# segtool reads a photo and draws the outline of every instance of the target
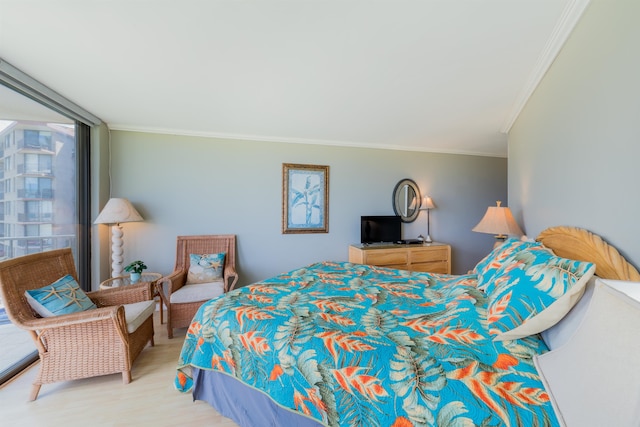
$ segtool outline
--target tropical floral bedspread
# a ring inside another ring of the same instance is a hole
[[[552,407],[532,361],[532,355],[546,351],[544,343],[536,337],[502,342],[492,342],[487,329],[486,296],[476,288],[476,275],[455,276],[419,273],[346,263],[326,262],[308,266],[228,293],[203,305],[189,328],[180,357],[175,383],[178,389],[187,392],[193,385],[189,367],[220,371],[266,393],[280,405],[315,419],[329,426],[558,426]]]

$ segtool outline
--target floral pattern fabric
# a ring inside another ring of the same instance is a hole
[[[595,265],[589,262],[567,259],[555,256],[550,249],[523,250],[517,253],[510,264],[505,265],[495,274],[493,282],[487,287],[489,332],[501,339],[512,339],[539,333],[554,325],[567,314],[583,294],[587,283],[595,271]]]
[[[532,355],[547,351],[539,336],[495,343],[488,332],[486,295],[477,289],[476,275],[455,276],[419,273],[346,263],[325,262],[311,265],[231,292],[202,305],[188,330],[179,360],[175,386],[186,393],[193,385],[189,367],[219,371],[269,395],[277,404],[330,426],[488,426],[558,426],[547,394],[532,362]]]
[[[544,249],[543,245],[538,242],[528,241],[524,241],[514,238],[509,238],[503,243],[496,247],[475,266],[473,271],[478,277],[478,289],[485,290],[488,294],[487,288],[493,283],[493,279],[497,272],[512,262],[516,254],[525,250],[540,249]]]

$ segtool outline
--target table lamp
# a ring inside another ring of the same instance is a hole
[[[112,226],[112,244],[111,248],[112,262],[112,277],[117,277],[122,276],[123,266],[123,233],[121,223],[143,221],[142,217],[128,200],[124,198],[111,198],[104,207],[94,222],[94,224],[108,224]]]
[[[481,220],[472,230],[472,231],[490,234],[495,234],[496,242],[494,247],[504,242],[508,235],[515,235],[522,236],[523,233],[514,218],[509,208],[501,206],[501,201],[497,201],[497,206],[490,206]]]
[[[431,198],[432,197],[427,196],[425,197],[424,197],[421,205],[420,210],[426,210],[427,214],[427,235],[424,239],[425,244],[426,243],[432,243],[432,239],[430,235],[430,221],[429,212],[430,210],[435,208],[435,206]]]

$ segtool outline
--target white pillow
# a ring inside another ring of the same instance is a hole
[[[640,344],[637,331],[640,324],[640,302],[597,279],[593,296],[585,317],[573,336],[560,348],[534,357],[534,362],[550,396],[558,419],[566,426],[594,427],[609,426],[637,426],[640,419]]]
[[[552,327],[542,332],[541,335],[547,346],[551,350],[558,348],[562,345],[573,335],[580,324],[589,306],[593,293],[597,277],[593,275],[586,285],[585,290],[583,295],[573,308],[568,313],[568,314]]]

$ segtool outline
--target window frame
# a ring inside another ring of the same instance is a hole
[[[91,274],[91,176],[91,127],[102,124],[100,119],[50,89],[0,58],[0,85],[27,97],[50,109],[74,121],[75,125],[76,159],[76,192],[77,226],[76,267],[79,281],[85,290],[90,292]],[[36,350],[14,364],[11,368],[0,373],[0,384],[4,383],[22,371],[39,358]],[[11,138],[1,141],[2,146],[16,141]],[[41,134],[38,139],[42,145]],[[11,165],[16,166],[12,161]]]

